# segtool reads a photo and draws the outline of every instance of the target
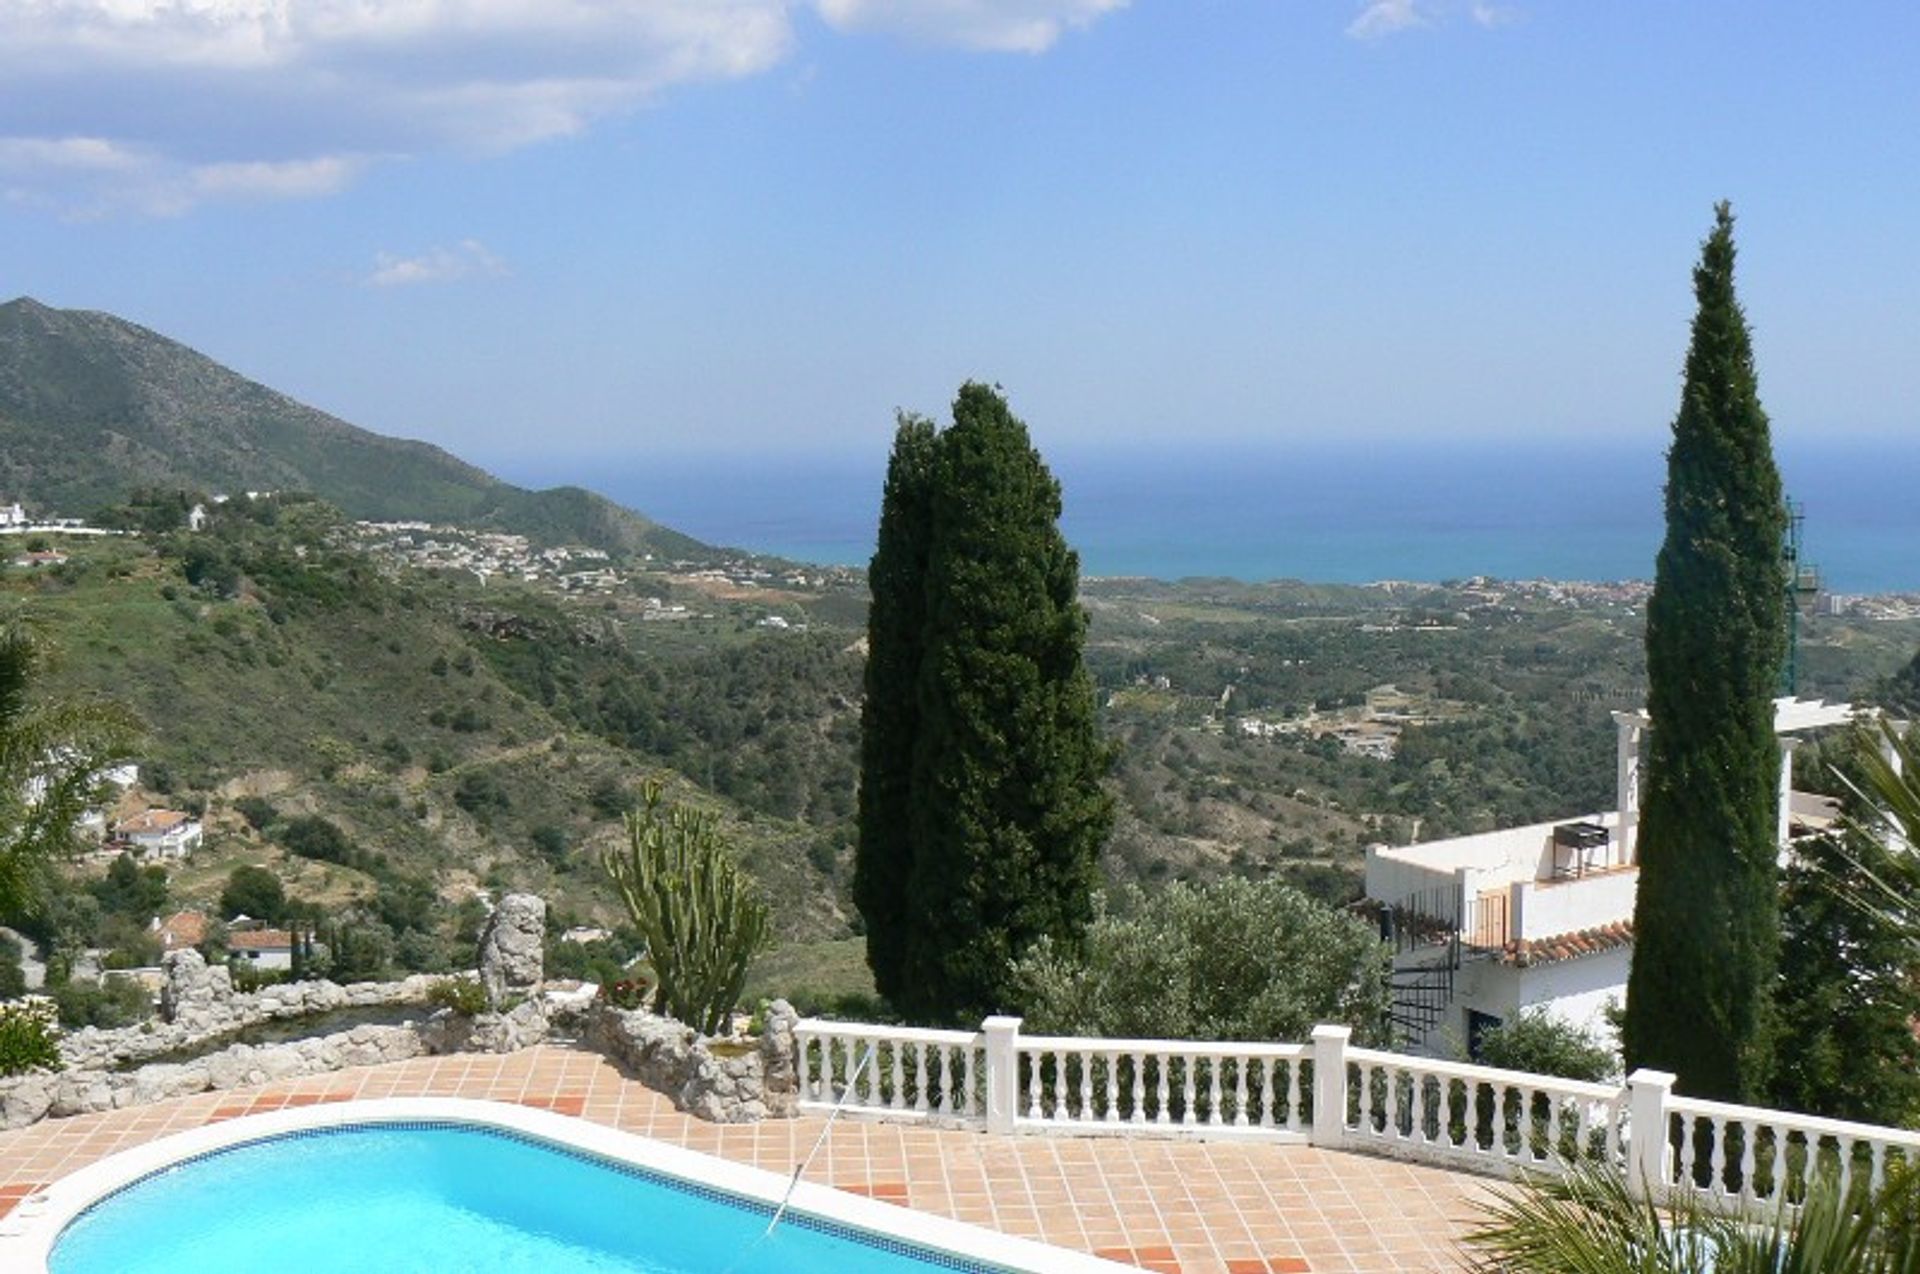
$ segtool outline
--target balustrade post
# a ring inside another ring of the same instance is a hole
[[[1634,1071],[1627,1079],[1630,1141],[1627,1167],[1628,1187],[1635,1197],[1661,1199],[1669,1180],[1667,1169],[1669,1126],[1668,1102],[1677,1077],[1671,1073],[1642,1068]]]
[[[1337,1149],[1344,1143],[1347,1102],[1347,1072],[1346,1051],[1352,1031],[1346,1026],[1322,1024],[1315,1027],[1311,1035],[1313,1067],[1313,1104],[1310,1134],[1311,1144],[1317,1147]]]
[[[1010,1016],[990,1016],[983,1023],[986,1082],[986,1124],[989,1133],[1011,1134],[1014,1130],[1019,1098],[1018,1035],[1022,1018]]]

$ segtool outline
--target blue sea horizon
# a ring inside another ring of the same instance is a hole
[[[1087,575],[1360,583],[1391,579],[1435,582],[1477,576],[1601,581],[1651,578],[1663,528],[1664,455],[1659,447],[1475,440],[1340,445],[1047,447],[1047,460],[1063,487],[1063,528]],[[703,541],[819,564],[865,565],[872,552],[886,458],[884,444],[872,455],[698,453],[499,465],[504,477],[531,484],[579,483]],[[1787,492],[1805,512],[1803,550],[1833,592],[1920,591],[1920,444],[1848,438],[1778,448]]]

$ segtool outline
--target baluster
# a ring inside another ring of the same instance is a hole
[[[1301,1126],[1301,1093],[1300,1082],[1302,1065],[1299,1059],[1295,1058],[1286,1063],[1289,1075],[1286,1102],[1286,1127],[1291,1131],[1298,1131]]]
[[[1046,1054],[1040,1052],[1028,1053],[1029,1067],[1029,1106],[1028,1117],[1037,1120],[1042,1118],[1041,1092],[1042,1086],[1041,1074]]]
[[[1696,1118],[1682,1115],[1681,1119],[1682,1127],[1679,1181],[1685,1184],[1690,1184],[1695,1181],[1694,1170],[1696,1155]]]
[[[1247,1111],[1248,1089],[1246,1078],[1246,1057],[1235,1058],[1234,1067],[1234,1103],[1235,1111],[1233,1123],[1237,1127],[1245,1127],[1249,1125],[1249,1119]]]
[[[1158,1108],[1156,1122],[1166,1124],[1171,1122],[1170,1104],[1169,1100],[1170,1090],[1168,1070],[1169,1062],[1169,1055],[1165,1053],[1155,1054],[1157,1065],[1157,1086],[1156,1091]]]
[[[975,1113],[974,1099],[976,1075],[976,1049],[973,1043],[962,1046],[962,1069],[961,1110],[970,1117]]]
[[[1195,1077],[1196,1059],[1191,1056],[1183,1056],[1179,1059],[1181,1064],[1183,1105],[1180,1121],[1183,1125],[1198,1123],[1195,1095],[1196,1083]]]
[[[1399,1135],[1400,1098],[1401,1079],[1408,1073],[1398,1068],[1383,1068],[1386,1110],[1386,1120],[1382,1130],[1390,1139]]]
[[[1425,1130],[1425,1117],[1426,1111],[1425,1092],[1427,1079],[1425,1075],[1416,1072],[1411,1075],[1413,1085],[1410,1102],[1410,1139],[1416,1143],[1423,1143],[1428,1140]]]
[[[1845,1196],[1851,1185],[1853,1158],[1853,1152],[1857,1139],[1847,1136],[1837,1137],[1840,1159],[1839,1188],[1841,1195]]]
[[[1110,1050],[1105,1054],[1106,1068],[1105,1108],[1103,1114],[1103,1121],[1109,1123],[1116,1123],[1121,1121],[1121,1076],[1118,1065],[1121,1056],[1116,1052]]]
[[[1778,1125],[1769,1126],[1770,1140],[1768,1151],[1768,1174],[1772,1189],[1765,1197],[1769,1201],[1784,1197],[1781,1193],[1785,1183],[1784,1175],[1788,1168],[1786,1157],[1786,1148],[1791,1136],[1790,1131]]]
[[[1221,1106],[1222,1088],[1220,1081],[1220,1074],[1222,1059],[1217,1055],[1207,1059],[1208,1075],[1208,1112],[1207,1123],[1212,1126],[1220,1126],[1223,1122]]]
[[[1140,1124],[1147,1121],[1147,1107],[1146,1054],[1136,1052],[1133,1056],[1133,1106],[1130,1118],[1133,1123]]]
[[[1714,1117],[1708,1120],[1713,1139],[1710,1160],[1711,1176],[1709,1186],[1710,1193],[1724,1194],[1726,1185],[1726,1156],[1728,1135],[1727,1130],[1728,1121],[1723,1117]]]
[[[1548,1106],[1544,1148],[1538,1158],[1551,1160],[1562,1151],[1560,1143],[1562,1118],[1561,1101],[1557,1096],[1549,1093],[1547,1097]]]
[[[1884,1186],[1886,1161],[1888,1147],[1885,1142],[1876,1139],[1870,1143],[1871,1157],[1871,1170],[1870,1183],[1873,1191],[1878,1192]]]
[[[1077,1054],[1080,1067],[1080,1118],[1084,1121],[1090,1121],[1096,1118],[1093,1104],[1094,1094],[1092,1079],[1095,1056],[1091,1051]]]
[[[866,1086],[866,1102],[870,1105],[883,1105],[885,1100],[884,1085],[884,1066],[881,1040],[867,1041],[867,1048],[872,1050],[872,1056],[864,1072],[863,1079]],[[850,1057],[851,1065],[858,1066],[857,1054]],[[854,1044],[850,1040],[850,1051]]]
[[[953,1089],[953,1047],[942,1043],[935,1046],[935,1060],[938,1078],[935,1101],[936,1111],[950,1115],[954,1113]]]
[[[905,1090],[903,1056],[910,1046],[904,1046],[900,1041],[893,1041],[890,1050],[891,1091],[887,1096],[887,1106],[891,1109],[903,1109],[905,1104]]]
[[[923,1114],[929,1110],[929,1081],[931,1073],[928,1060],[929,1054],[929,1045],[924,1041],[920,1041],[914,1051],[914,1064],[909,1068],[912,1074],[914,1093],[913,1110]]]
[[[1761,1129],[1750,1121],[1742,1120],[1741,1124],[1743,1135],[1742,1147],[1738,1165],[1740,1177],[1739,1198],[1750,1201],[1756,1197],[1755,1186],[1755,1171],[1757,1159],[1757,1140]]]

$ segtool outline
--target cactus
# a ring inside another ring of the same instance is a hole
[[[663,801],[660,783],[650,780],[643,788],[641,809],[627,816],[627,845],[604,852],[603,864],[646,943],[657,981],[653,1007],[708,1035],[719,1034],[740,997],[750,961],[766,942],[769,912],[722,844],[713,814]]]

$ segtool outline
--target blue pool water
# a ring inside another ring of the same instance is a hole
[[[939,1255],[890,1250],[790,1213],[763,1243],[770,1210],[713,1192],[478,1127],[410,1125],[401,1127],[361,1127],[283,1137],[222,1151],[143,1180],[92,1207],[61,1236],[50,1265],[54,1274],[178,1274],[188,1271],[307,1269],[374,1274],[438,1274],[449,1271],[523,1274],[914,1274],[958,1270],[986,1274],[986,1267]]]

